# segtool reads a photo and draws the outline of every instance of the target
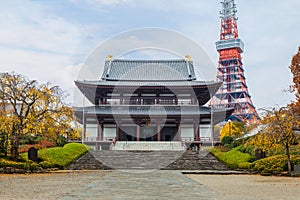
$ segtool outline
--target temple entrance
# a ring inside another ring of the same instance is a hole
[[[155,127],[142,126],[140,129],[141,129],[140,141],[157,141],[157,132]]]
[[[177,141],[176,138],[178,137],[176,137],[178,129],[179,128],[175,126],[173,127],[163,127],[161,131],[161,141]]]
[[[158,141],[159,137],[158,139],[157,127],[151,126],[150,127],[146,126],[141,126],[140,129],[139,138],[137,138],[137,127],[135,126],[124,126],[126,127],[121,127],[120,130],[118,141]],[[176,126],[165,126],[167,127],[163,127],[160,131],[160,141],[178,141],[177,137],[178,127]]]
[[[137,140],[136,135],[136,128],[132,126],[123,126],[125,127],[121,127],[120,130],[120,134],[118,140],[121,141],[135,141]]]

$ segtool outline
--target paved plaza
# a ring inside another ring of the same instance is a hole
[[[299,199],[300,189],[300,178],[274,177],[265,177],[254,175],[188,175],[184,175],[179,171],[166,170],[146,171],[121,171],[115,170],[113,171],[76,171],[58,172],[46,174],[16,175],[0,175],[0,199],[199,199],[282,199]]]

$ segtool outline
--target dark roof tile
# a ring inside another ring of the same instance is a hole
[[[192,80],[196,80],[196,76],[194,70],[193,61],[187,61],[183,59],[171,60],[133,60],[113,59],[115,60],[106,61],[105,64],[104,71],[101,78],[103,80],[133,81],[175,81]]]

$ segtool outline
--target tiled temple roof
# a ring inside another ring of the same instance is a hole
[[[102,80],[121,81],[187,81],[196,80],[196,76],[194,70],[193,62],[184,59],[168,60],[133,60],[115,59],[107,60],[105,63],[104,71],[101,78]]]
[[[171,86],[169,87],[175,86],[173,87],[180,86],[204,86],[202,87],[211,86],[215,86],[219,88],[221,84],[221,82],[207,81],[209,82],[203,81],[155,81],[108,81],[100,80],[98,81],[75,81],[76,84],[87,84],[93,86],[91,85],[97,86],[95,85],[108,86],[140,86],[167,86],[165,87]]]

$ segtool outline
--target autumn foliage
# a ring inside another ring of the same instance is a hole
[[[265,128],[258,134],[255,137],[250,143],[251,144],[269,153],[283,149],[285,150],[285,154],[288,162],[288,170],[290,174],[292,168],[291,163],[290,150],[291,146],[296,144],[300,141],[300,136],[294,132],[295,127],[300,125],[294,112],[289,108],[283,108],[278,109],[266,110],[265,115],[261,122]]]
[[[221,130],[220,133],[220,140],[221,140],[226,136],[231,136],[233,138],[237,138],[241,136],[242,136],[243,132],[245,128],[245,123],[241,122],[232,121],[228,121]]]
[[[14,161],[18,159],[20,140],[27,135],[39,135],[45,138],[51,138],[55,140],[59,135],[65,135],[71,128],[71,124],[73,121],[73,111],[64,101],[65,93],[57,86],[52,86],[48,83],[44,84],[40,84],[34,80],[30,80],[22,75],[13,73],[1,74],[0,85],[0,99],[5,106],[0,116],[1,120],[0,129],[0,134],[6,137],[11,156]]]
[[[290,105],[294,110],[296,112],[297,116],[300,116],[300,46],[297,54],[293,56],[290,67],[289,67],[293,76],[293,83],[294,83],[291,87],[291,92],[294,92],[296,97],[296,101],[294,102]]]
[[[290,69],[293,75],[293,80],[294,84],[293,88],[295,92],[296,91],[297,94],[296,95],[298,99],[300,98],[299,94],[300,90],[300,48],[299,46],[298,52],[297,54],[293,56],[290,67]]]

